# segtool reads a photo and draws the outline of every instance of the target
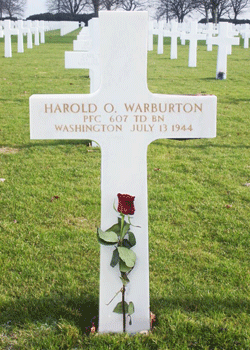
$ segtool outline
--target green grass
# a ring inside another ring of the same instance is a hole
[[[188,94],[215,94],[218,98],[217,135],[216,139],[178,141],[174,140],[157,140],[148,148],[148,173],[150,260],[150,286],[151,308],[157,319],[154,329],[149,336],[109,335],[87,336],[92,323],[98,324],[99,262],[99,246],[96,239],[96,227],[100,225],[100,150],[89,147],[87,141],[30,141],[29,136],[29,96],[38,93],[89,93],[88,70],[64,70],[64,51],[72,49],[72,42],[77,32],[61,37],[55,31],[46,33],[46,43],[20,54],[16,54],[16,42],[13,43],[13,55],[11,59],[3,57],[4,50],[3,39],[0,39],[0,156],[1,160],[0,177],[6,181],[0,183],[1,199],[0,230],[0,349],[102,349],[223,350],[250,350],[250,287],[249,222],[250,188],[242,185],[250,182],[249,134],[250,126],[249,51],[242,46],[233,48],[233,54],[228,57],[228,78],[224,81],[215,80],[217,50],[208,53],[203,42],[198,47],[197,68],[188,68],[188,46],[178,46],[178,60],[170,60],[170,45],[166,39],[163,56],[156,55],[156,49],[148,54],[148,88],[155,93]]]

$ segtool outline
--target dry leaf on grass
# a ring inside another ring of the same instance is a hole
[[[51,202],[55,200],[53,199],[59,199],[61,197],[57,196],[53,196],[51,199]]]

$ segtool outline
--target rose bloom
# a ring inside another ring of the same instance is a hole
[[[135,197],[127,194],[122,194],[118,193],[118,195],[117,195],[119,200],[118,207],[117,211],[126,215],[133,215],[135,211],[134,202]]]

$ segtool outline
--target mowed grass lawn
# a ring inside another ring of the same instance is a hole
[[[59,349],[161,349],[250,350],[250,185],[250,88],[249,49],[234,46],[232,55],[228,57],[228,80],[215,80],[217,49],[207,53],[205,43],[199,42],[197,68],[188,68],[188,46],[178,46],[178,60],[170,60],[170,44],[166,39],[163,55],[157,55],[156,48],[148,54],[148,86],[153,93],[186,94],[213,94],[218,97],[217,138],[180,141],[176,140],[157,140],[148,148],[148,173],[151,311],[157,316],[153,331],[148,335],[88,335],[92,322],[98,328],[99,271],[99,245],[96,238],[96,229],[100,224],[100,149],[90,147],[87,141],[30,140],[29,127],[29,98],[32,94],[69,93],[89,93],[88,70],[64,70],[64,51],[71,50],[78,31],[61,38],[58,31],[46,32],[46,43],[20,54],[16,54],[16,38],[13,37],[13,58],[4,58],[4,41],[0,38],[0,191],[0,349],[54,350]]]

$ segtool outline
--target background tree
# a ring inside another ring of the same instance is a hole
[[[91,11],[94,12],[95,16],[98,17],[98,13],[101,8],[101,4],[102,0],[88,0],[88,6]]]
[[[211,10],[211,0],[198,0],[196,6],[195,4],[195,9],[204,16],[205,16],[206,20],[206,22],[209,22],[209,14]]]
[[[4,8],[3,10],[3,4],[4,6],[3,1],[4,0],[0,0],[0,18],[2,18],[3,12]]]
[[[61,13],[62,11],[62,0],[46,0],[46,5],[49,12],[54,13]]]
[[[170,8],[170,4],[171,0],[158,0],[158,3],[155,4],[156,8],[156,16],[157,20],[158,20],[164,17],[166,18],[166,22],[169,22],[170,18],[171,20]]]
[[[120,0],[120,7],[125,10],[128,11],[134,11],[136,9],[141,9],[146,8],[147,5],[145,1],[137,0]]]
[[[178,22],[183,22],[185,16],[194,10],[195,6],[195,1],[193,0],[175,0],[177,1],[172,0],[171,3],[171,9],[172,15],[178,18]]]
[[[101,4],[103,9],[111,11],[110,10],[118,9],[116,8],[119,6],[120,0],[102,0]]]
[[[26,0],[2,0],[1,4],[2,6],[2,12],[5,13],[11,18],[15,15],[16,16],[21,16],[23,15],[25,10]]]
[[[231,3],[230,0],[210,0],[211,6],[211,8],[210,8],[212,16],[213,22],[218,22],[223,15],[228,14],[229,11],[231,7]]]
[[[47,7],[50,12],[55,13],[69,13],[73,15],[81,13],[88,3],[88,0],[47,0]]]
[[[237,17],[242,11],[243,13],[243,11],[249,4],[249,0],[233,0],[229,1],[231,2],[231,8],[234,14],[234,21],[236,22]]]
[[[185,16],[194,10],[196,1],[194,0],[158,0],[157,13],[157,19],[162,18],[160,17],[166,16],[167,21],[173,18],[177,18],[179,22],[183,22]]]

